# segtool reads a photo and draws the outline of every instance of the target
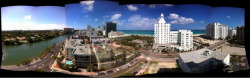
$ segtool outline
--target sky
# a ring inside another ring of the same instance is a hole
[[[218,22],[226,25],[230,28],[235,28],[239,26],[245,25],[245,9],[241,8],[227,7],[212,7],[207,5],[189,4],[176,5],[170,4],[154,4],[150,5],[142,4],[133,4],[121,5],[117,2],[107,1],[83,1],[79,3],[70,4],[66,4],[65,7],[49,6],[36,7],[28,6],[14,6],[1,8],[2,22],[2,30],[25,29],[62,29],[65,27],[72,27],[76,29],[86,29],[87,24],[94,28],[105,25],[105,22],[113,22],[117,23],[117,30],[154,30],[154,25],[159,19],[162,12],[166,21],[166,22],[171,24],[171,30],[185,29],[192,30],[205,30],[206,25],[213,22]]]
[[[65,27],[66,27],[65,20],[66,22],[65,13],[65,9],[64,7],[52,6],[42,6],[38,7],[30,6],[11,6],[7,7],[2,7],[1,10],[1,17],[2,27],[1,25],[2,30],[46,30],[61,29]]]
[[[67,26],[76,27],[76,29],[82,29],[86,28],[87,24],[95,28],[99,26],[105,25],[105,22],[113,22],[117,23],[117,30],[153,30],[154,28],[154,24],[157,23],[158,19],[160,18],[160,14],[163,13],[165,18],[166,22],[171,24],[171,30],[185,29],[196,30],[205,30],[206,25],[213,22],[218,22],[222,24],[228,25],[229,28],[235,28],[235,27],[244,25],[245,18],[244,10],[243,8],[225,7],[212,7],[207,5],[189,4],[180,5],[166,4],[155,4],[151,5],[139,4],[135,4],[119,5],[119,3],[110,1],[81,1],[83,2],[72,4],[66,4],[66,24]]]

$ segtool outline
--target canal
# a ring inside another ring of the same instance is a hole
[[[6,46],[2,45],[3,56],[2,59],[2,64],[3,66],[10,65],[15,65],[21,62],[22,60],[27,59],[38,57],[47,47],[54,43],[58,43],[64,40],[72,34],[69,34],[60,36],[50,39],[46,40],[33,43],[32,43],[17,45]]]

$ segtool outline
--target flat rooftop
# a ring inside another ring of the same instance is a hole
[[[215,51],[210,50],[206,48],[205,48],[203,49],[202,49],[194,51],[182,53],[179,53],[180,56],[185,63],[189,62],[200,63],[207,60],[211,58],[214,58],[218,60],[223,60],[229,55],[231,54],[227,53]]]
[[[65,48],[70,48],[74,49],[72,53],[74,55],[87,55],[85,54],[90,55],[91,53],[89,50],[89,46],[85,46],[84,44],[80,44],[82,43],[80,42],[84,40],[80,39],[72,39],[71,37],[68,39],[66,39]]]

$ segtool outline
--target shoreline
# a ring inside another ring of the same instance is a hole
[[[123,33],[126,35],[132,35],[145,36],[149,36],[153,37],[154,35],[142,34],[129,34]],[[205,35],[205,33],[203,34],[193,34],[193,36],[196,36]]]

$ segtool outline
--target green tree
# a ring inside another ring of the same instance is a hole
[[[104,71],[105,69],[106,68],[102,67],[101,66],[100,71]]]
[[[94,67],[91,63],[87,68],[87,70],[92,72],[94,69]]]
[[[229,36],[227,36],[226,39],[227,40],[231,39],[231,37]]]
[[[65,64],[64,63],[64,68],[65,70],[69,70],[69,65]]]

